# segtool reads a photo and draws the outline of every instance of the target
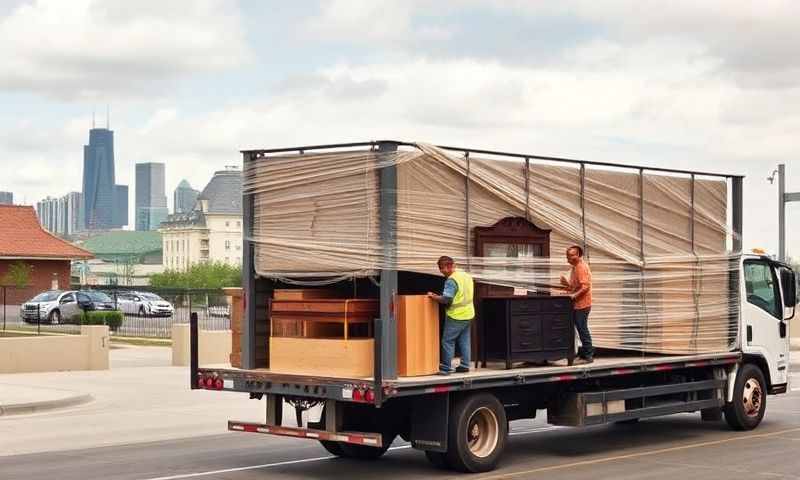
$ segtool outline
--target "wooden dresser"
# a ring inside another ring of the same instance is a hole
[[[575,356],[575,334],[572,302],[568,296],[519,296],[511,297],[484,298],[481,303],[482,331],[483,344],[482,359],[484,364],[489,360],[503,360],[507,369],[511,368],[513,362],[529,362],[552,361],[566,358],[571,366]]]

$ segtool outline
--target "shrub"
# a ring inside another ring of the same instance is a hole
[[[123,319],[123,314],[119,311],[89,311],[83,313],[80,318],[80,323],[83,325],[107,325],[111,331],[115,331],[122,325]]]

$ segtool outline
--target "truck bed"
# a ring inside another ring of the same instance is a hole
[[[448,376],[436,375],[383,379],[383,398],[479,388],[564,381],[714,365],[724,365],[737,362],[741,356],[739,352],[685,355],[643,355],[639,353],[617,353],[597,356],[592,364],[567,365],[565,360],[543,366],[521,366],[506,370],[501,363],[489,363],[486,368],[475,369],[467,373],[454,373]],[[373,377],[343,378],[314,376],[297,373],[274,372],[267,369],[236,369],[226,365],[205,365],[197,371],[202,375],[218,375],[226,381],[224,390],[256,392],[338,399],[348,399],[348,391],[355,387],[375,387]]]

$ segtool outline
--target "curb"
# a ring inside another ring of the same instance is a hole
[[[37,402],[33,402],[5,405],[0,405],[0,417],[14,415],[18,415],[36,413],[75,406],[91,402],[95,398],[90,394],[81,394],[56,400]]]

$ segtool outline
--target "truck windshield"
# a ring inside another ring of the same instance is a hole
[[[782,312],[779,302],[780,297],[777,288],[777,281],[773,269],[768,263],[759,261],[746,261],[744,265],[744,273],[747,298],[747,302],[752,304],[764,310],[779,319]]]

